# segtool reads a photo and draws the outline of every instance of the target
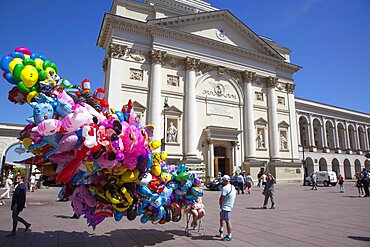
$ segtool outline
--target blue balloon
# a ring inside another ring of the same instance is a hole
[[[34,60],[35,59],[40,57],[40,55],[38,53],[35,52],[31,53],[31,54],[30,58]]]
[[[114,218],[116,221],[120,221],[124,215],[124,212],[122,212],[116,211],[114,214]]]
[[[12,52],[11,55],[13,58],[18,58],[25,59],[25,55],[23,53],[19,52]]]
[[[18,83],[13,77],[10,72],[6,72],[8,73],[4,74],[4,78],[10,83],[16,85],[18,85]]]
[[[6,72],[10,72],[9,68],[9,64],[13,59],[13,57],[7,56],[3,56],[1,60],[0,65],[1,69]]]
[[[144,224],[148,222],[149,220],[149,216],[148,215],[144,215],[140,218],[140,222]]]

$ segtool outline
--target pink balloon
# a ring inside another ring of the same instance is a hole
[[[16,52],[20,52],[24,54],[31,55],[31,50],[25,47],[16,47],[15,50]]]

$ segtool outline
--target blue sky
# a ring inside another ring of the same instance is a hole
[[[354,110],[369,113],[370,97],[370,49],[368,45],[370,38],[370,1],[366,0],[228,0],[209,0],[211,4],[220,9],[228,9],[256,33],[270,38],[276,42],[292,50],[292,62],[303,67],[294,77],[297,86],[295,93],[297,97],[308,99]],[[105,11],[110,12],[111,0],[48,1],[44,0],[0,0],[0,22],[2,27],[0,34],[0,58],[19,46],[24,46],[47,57],[58,65],[60,76],[68,79],[74,84],[79,84],[85,77],[91,80],[93,88],[102,87],[103,77],[102,62],[105,50],[95,46]],[[0,106],[1,110],[0,123],[26,123],[25,119],[32,114],[31,107],[14,105],[7,100],[8,92],[13,86],[0,77]]]

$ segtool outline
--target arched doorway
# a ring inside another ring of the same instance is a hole
[[[343,171],[340,171],[339,161],[335,158],[332,160],[332,170],[336,172],[337,175]]]
[[[344,162],[344,175],[346,179],[351,179],[352,177],[351,167],[350,162],[348,159],[345,159]]]
[[[329,170],[327,168],[327,163],[325,159],[323,158],[322,157],[319,161],[319,171],[325,171]]]
[[[367,171],[370,171],[370,164],[369,160],[366,160],[365,163],[365,167]]]
[[[362,168],[361,170],[361,162],[357,159],[356,158],[354,165],[355,163],[355,173],[361,172]]]
[[[220,172],[222,177],[224,174],[233,175],[230,173],[232,173],[230,161],[230,158],[227,158],[226,155],[226,147],[220,146],[216,146],[214,149],[214,176],[217,177],[218,177]]]
[[[314,171],[314,165],[313,160],[309,157],[307,158],[306,158],[305,162],[307,169],[307,176],[310,176]]]

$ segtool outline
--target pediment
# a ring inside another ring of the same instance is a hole
[[[283,121],[281,121],[278,125],[278,127],[283,128],[288,128],[290,126],[287,122]]]
[[[266,119],[260,118],[254,121],[255,125],[261,125],[265,126],[269,123],[265,120]]]
[[[226,10],[219,11],[216,11],[180,16],[157,19],[148,21],[148,24],[157,25],[178,31],[187,33],[205,38],[211,39],[220,42],[240,48],[256,53],[265,55],[284,60],[284,58],[264,40],[255,33],[242,22],[228,11]]]
[[[137,112],[141,112],[143,113],[146,109],[147,108],[138,102],[137,101],[133,101],[133,109]],[[124,104],[126,105],[122,106],[127,108],[128,106],[128,104]]]
[[[167,109],[166,110],[166,115],[179,116],[183,115],[182,114],[182,111],[176,107],[172,105],[173,106],[171,106]]]

